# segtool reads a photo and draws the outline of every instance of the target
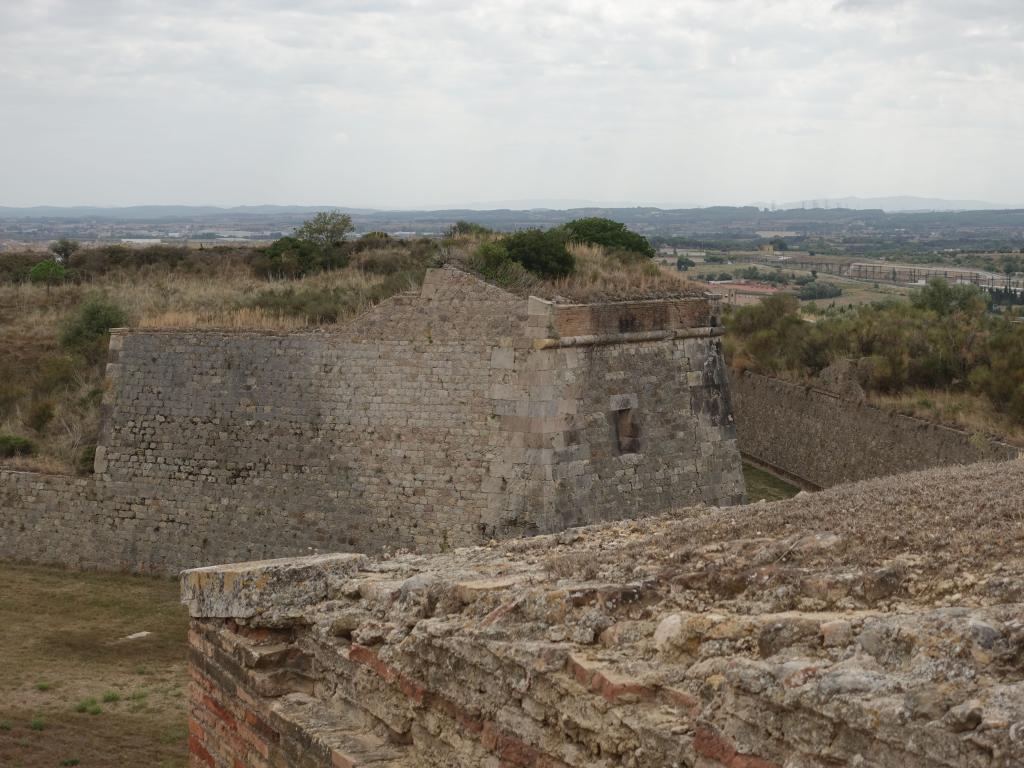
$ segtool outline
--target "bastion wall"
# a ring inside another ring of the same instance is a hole
[[[1011,459],[1021,454],[1020,449],[992,439],[878,408],[840,396],[824,389],[745,372],[731,375],[730,381],[740,449],[744,456],[806,487],[815,488],[831,487],[837,484],[932,467]]]
[[[207,563],[334,551],[376,552],[399,547],[432,552],[499,538],[548,532],[583,523],[631,517],[698,502],[727,506],[743,500],[743,483],[720,345],[717,301],[710,297],[565,306],[516,296],[453,268],[429,271],[421,290],[394,297],[337,330],[288,333],[189,331],[125,331],[112,334],[101,433],[92,479],[0,472],[0,558],[167,573]]]

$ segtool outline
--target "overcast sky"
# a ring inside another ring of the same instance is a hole
[[[1024,1],[1015,0],[588,0],[553,2],[506,0],[0,0],[0,205],[256,204],[263,203],[404,207],[524,200],[578,200],[709,204],[905,194],[1024,203]]]

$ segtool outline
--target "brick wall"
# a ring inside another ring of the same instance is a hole
[[[7,489],[1,518],[12,535],[0,544],[0,556],[88,565],[109,556],[109,566],[167,572],[202,563],[335,551],[372,551],[398,547],[432,551],[497,538],[556,530],[585,521],[635,516],[693,502],[737,503],[744,491],[715,327],[683,325],[711,319],[710,302],[696,298],[671,306],[644,326],[661,335],[650,340],[606,334],[599,343],[565,347],[536,331],[533,304],[454,269],[430,271],[420,292],[399,295],[337,330],[294,333],[158,331],[114,333],[95,478],[89,481],[51,480],[50,502],[30,502],[16,484]],[[94,525],[95,556],[68,557],[74,541],[58,518],[62,509],[84,509]],[[64,504],[63,487],[72,487],[87,500]],[[545,331],[558,307],[545,303]],[[33,535],[21,527],[29,515],[38,521]],[[651,302],[643,302],[648,319],[658,314]]]
[[[821,389],[787,382],[748,372],[731,378],[731,385],[740,449],[756,461],[809,485],[819,487],[931,467],[1013,458],[1021,454],[1018,448],[982,437],[845,399]]]

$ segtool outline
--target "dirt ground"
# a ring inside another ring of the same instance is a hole
[[[178,601],[178,585],[174,580],[125,575],[76,573],[53,568],[0,564],[0,744],[0,766],[7,768],[50,766],[179,768],[187,763],[186,672],[187,613]],[[121,639],[140,631],[152,634],[136,640]]]

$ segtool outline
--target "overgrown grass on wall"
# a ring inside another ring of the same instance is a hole
[[[69,270],[72,279],[55,287],[34,284],[25,279],[28,269],[45,255],[4,255],[5,270],[0,270],[0,393],[0,435],[31,441],[32,449],[0,457],[4,467],[53,472],[90,472],[99,426],[99,411],[108,337],[104,334],[69,340],[65,332],[76,313],[97,302],[117,312],[102,319],[141,328],[212,328],[286,330],[338,322],[393,294],[417,287],[437,247],[388,240],[379,247],[356,249],[345,268],[296,279],[274,280],[258,277],[250,266],[251,254],[244,251],[201,253],[173,249],[161,255],[149,249],[113,249],[114,257],[103,259],[99,253],[86,250]]]

